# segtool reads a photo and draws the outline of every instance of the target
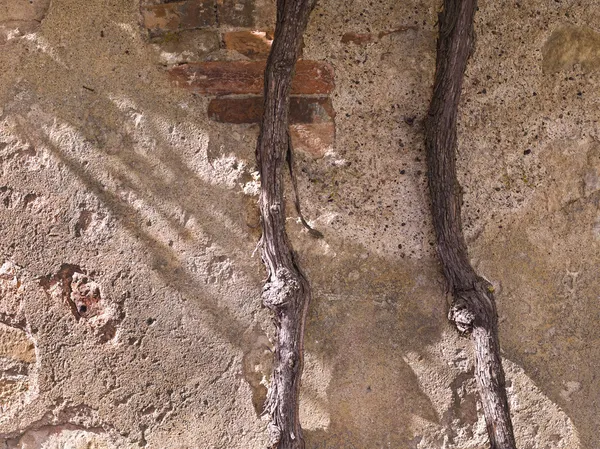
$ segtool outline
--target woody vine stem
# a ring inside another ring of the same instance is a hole
[[[268,428],[272,449],[303,449],[305,445],[299,420],[299,392],[303,363],[304,330],[311,292],[309,283],[299,266],[286,232],[283,173],[289,146],[288,121],[291,83],[304,32],[316,0],[278,0],[275,35],[265,70],[264,109],[256,152],[257,161],[261,179],[261,191],[259,203],[262,230],[261,255],[267,271],[267,279],[263,289],[263,304],[272,311],[277,333],[274,356],[274,368],[265,408],[270,418]]]
[[[462,229],[460,189],[456,174],[457,115],[466,64],[474,48],[474,17],[476,9],[476,0],[444,0],[443,10],[439,16],[439,32],[434,90],[425,127],[429,187],[431,196],[433,223],[437,238],[437,250],[454,300],[448,316],[460,333],[470,333],[474,345],[475,359],[475,376],[485,417],[491,449],[516,449],[505,384],[505,377],[501,362],[496,305],[491,284],[477,274],[470,263]]]

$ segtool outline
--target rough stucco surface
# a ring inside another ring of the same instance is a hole
[[[257,241],[253,152],[257,126],[217,124],[206,119],[207,99],[173,87],[161,66],[164,57],[140,26],[140,6],[137,1],[61,0],[27,2],[0,0],[0,266],[0,441],[5,448],[265,448],[265,422],[259,416],[270,367],[271,323],[260,302],[263,267],[254,252]],[[306,214],[326,238],[314,241],[291,216],[288,230],[315,291],[308,324],[301,410],[308,448],[486,448],[485,426],[477,402],[469,340],[458,337],[446,321],[446,299],[429,220],[422,131],[433,78],[438,1],[322,1],[315,9],[305,41],[304,57],[329,62],[335,70],[336,143],[322,158],[298,154],[300,191]],[[598,253],[600,246],[600,141],[598,115],[600,6],[594,2],[481,2],[476,19],[477,49],[468,68],[461,111],[459,167],[464,193],[464,224],[474,264],[496,286],[505,366],[520,449],[593,448],[598,444],[600,381],[596,368],[600,359]],[[341,43],[344,33],[372,34],[367,43]],[[272,13],[272,1],[256,6]]]

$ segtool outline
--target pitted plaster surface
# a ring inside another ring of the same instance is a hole
[[[265,421],[259,417],[268,384],[273,328],[259,301],[264,271],[255,250],[258,237],[254,151],[257,126],[213,123],[206,116],[207,99],[173,87],[164,71],[165,57],[141,29],[138,1],[60,0],[27,2],[0,0],[0,323],[0,439],[6,448],[265,448]],[[447,323],[445,286],[435,255],[429,215],[422,127],[434,78],[437,1],[322,0],[315,10],[305,40],[304,57],[329,62],[335,69],[336,143],[321,160],[297,154],[299,189],[306,216],[326,237],[312,240],[289,211],[289,233],[315,290],[308,323],[301,413],[309,449],[438,448],[486,448],[484,425],[473,382],[469,340],[457,336]],[[474,264],[496,287],[501,318],[500,331],[519,448],[593,449],[597,444],[600,348],[597,265],[600,240],[600,158],[597,110],[600,7],[595,2],[480,2],[476,19],[477,49],[469,65],[461,108],[458,163],[464,194],[464,224]],[[272,24],[273,2],[260,1],[260,25]],[[341,41],[348,32],[374,35],[365,45]]]

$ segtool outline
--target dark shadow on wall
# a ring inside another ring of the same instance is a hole
[[[426,277],[436,278],[436,265],[406,263],[401,267],[372,255],[367,261],[351,255],[363,253],[360,248],[345,244],[346,252],[339,261],[330,260],[328,266],[331,271],[326,275],[319,275],[314,264],[310,263],[309,270],[316,291],[309,317],[306,348],[330,373],[327,389],[327,403],[322,405],[329,420],[326,429],[306,430],[307,449],[358,449],[388,447],[416,448],[420,438],[414,431],[414,417],[440,425],[444,425],[431,400],[432,392],[423,391],[423,387],[405,356],[416,356],[420,363],[427,364],[427,348],[439,342],[442,331],[448,328],[441,285],[429,285],[421,281]],[[349,279],[348,272],[361,273],[360,278]],[[307,391],[304,395],[309,404],[315,400]]]
[[[536,210],[531,210],[517,221],[504,227],[486,250],[486,257],[481,259],[487,274],[503,288],[498,296],[501,344],[506,357],[518,364],[551,401],[563,410],[572,422],[580,440],[582,449],[594,449],[597,435],[598,418],[588,412],[597,408],[600,401],[600,379],[595,373],[600,354],[600,350],[596,342],[600,341],[600,331],[596,325],[600,317],[597,307],[597,262],[584,256],[590,248],[577,249],[578,245],[588,245],[586,224],[595,219],[599,205],[594,205],[592,196],[553,216],[545,211],[538,217]],[[551,249],[536,247],[527,236],[533,234],[545,234],[556,243]],[[569,234],[578,238],[568,242]],[[552,437],[559,441],[559,432]]]

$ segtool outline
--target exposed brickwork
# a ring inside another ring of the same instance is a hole
[[[193,89],[196,93],[217,95],[236,94],[262,94],[263,88],[263,77],[265,66],[265,61],[255,61],[251,62],[241,61],[227,62],[213,61],[176,66],[170,69],[171,77],[176,85]],[[328,94],[334,89],[334,79],[333,68],[328,64],[321,62],[304,60],[298,62],[292,86],[292,94]]]
[[[208,113],[210,118],[216,121],[237,124],[243,124],[258,123],[262,117],[263,109],[263,96],[241,98],[237,97],[217,98],[210,101],[208,108]],[[304,97],[292,97],[290,105],[290,123],[295,124],[324,123],[328,123],[333,121],[334,114],[330,98],[324,97],[320,98]]]
[[[227,32],[223,34],[223,41],[226,49],[235,51],[251,59],[266,59],[269,53],[273,37],[272,33],[268,33],[263,31],[236,31],[234,32]]]
[[[333,148],[335,137],[335,126],[333,122],[328,123],[296,124],[290,125],[290,133],[294,150],[299,150],[315,158],[320,158],[324,156],[327,151]]]
[[[142,0],[143,25],[148,31],[151,43],[160,49],[160,62],[166,66],[174,86],[191,90],[196,94],[215,97],[210,100],[207,113],[212,120],[233,125],[254,124],[259,123],[263,113],[264,70],[273,39],[272,23],[276,12],[257,0]],[[300,59],[297,64],[293,82],[290,109],[291,136],[295,148],[314,157],[321,157],[334,143],[335,130],[334,121],[335,115],[329,95],[334,89],[334,71],[332,66],[324,62]],[[342,37],[342,42],[363,45],[377,39],[379,35],[348,33]],[[255,29],[256,23],[264,29]]]

